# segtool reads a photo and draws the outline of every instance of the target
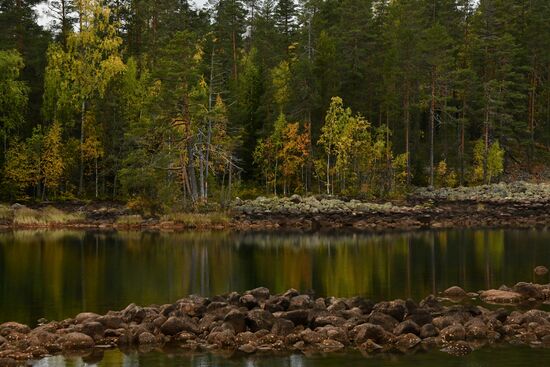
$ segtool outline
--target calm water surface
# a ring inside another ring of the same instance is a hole
[[[71,317],[84,310],[101,313],[121,309],[132,302],[142,305],[170,303],[189,294],[213,295],[265,286],[278,293],[292,287],[302,291],[314,290],[320,296],[348,296],[361,295],[376,300],[412,297],[417,300],[456,284],[472,291],[534,279],[533,268],[538,265],[550,266],[550,231],[472,231],[468,230],[384,235],[343,234],[337,235],[309,234],[161,233],[104,233],[57,231],[0,233],[0,322],[11,320],[32,324],[43,317],[49,320]]]
[[[349,296],[360,295],[376,300],[412,297],[417,300],[456,284],[473,291],[523,281],[548,281],[547,277],[534,279],[533,268],[538,265],[550,266],[550,231],[482,230],[460,230],[381,235],[350,234],[234,233],[173,233],[119,232],[21,231],[0,233],[0,322],[12,320],[30,324],[43,317],[57,320],[73,316],[84,310],[101,313],[114,309],[121,309],[131,302],[143,305],[168,303],[190,294],[214,295],[234,290],[241,291],[266,285],[274,292],[282,292],[291,287],[303,291],[312,291],[321,296]],[[438,352],[408,356],[367,359],[358,353],[320,358],[298,356],[252,359],[226,359],[210,355],[172,355],[157,353],[126,355],[118,351],[109,351],[95,360],[55,357],[36,362],[37,366],[80,366],[97,361],[101,366],[277,366],[299,367],[344,365],[349,366],[509,366],[542,365],[550,363],[550,351],[506,347],[497,351],[479,350],[465,358],[453,358]]]
[[[113,367],[143,367],[148,366],[177,367],[334,367],[437,367],[523,367],[530,366],[534,367],[547,366],[550,361],[550,349],[531,349],[527,347],[502,347],[497,349],[491,348],[478,350],[465,357],[456,357],[437,351],[412,355],[382,355],[367,357],[357,352],[324,356],[307,357],[302,355],[295,355],[280,357],[249,357],[225,358],[208,354],[200,355],[173,355],[158,353],[151,353],[140,355],[136,353],[127,355],[117,351],[107,351],[103,356],[95,356],[94,360],[89,359],[56,357],[49,358],[36,362],[33,366],[40,367],[106,366]]]

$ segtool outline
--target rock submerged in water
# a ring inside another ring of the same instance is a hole
[[[473,348],[467,343],[463,341],[456,341],[458,342],[451,343],[440,350],[444,352],[454,356],[463,356],[467,355],[473,351]]]
[[[516,304],[520,302],[523,298],[521,294],[512,291],[498,290],[492,289],[494,290],[489,290],[481,292],[480,297],[484,302],[498,304]]]
[[[452,298],[464,298],[468,296],[466,292],[461,288],[457,286],[453,286],[445,290],[443,293],[444,296]]]
[[[94,340],[89,336],[85,334],[77,332],[71,332],[62,337],[60,342],[62,349],[68,351],[83,350],[93,348],[95,345]]]
[[[490,310],[480,306],[465,304],[446,304],[431,295],[417,304],[412,300],[398,300],[376,303],[357,297],[346,299],[332,297],[318,298],[292,290],[274,295],[266,288],[259,288],[240,294],[235,292],[211,298],[191,296],[169,305],[142,307],[133,304],[120,311],[111,311],[104,315],[81,313],[73,319],[49,322],[32,329],[25,325],[11,322],[0,324],[0,359],[24,361],[58,353],[87,352],[106,346],[144,350],[152,348],[179,348],[191,351],[218,350],[228,354],[274,353],[279,351],[313,353],[330,353],[352,348],[368,354],[390,351],[411,352],[421,349],[439,348],[452,355],[465,355],[485,343],[502,342],[550,347],[550,313],[541,310],[515,311],[504,309]],[[550,285],[539,285],[528,283],[519,283],[507,290],[489,290],[481,293],[481,300],[493,303],[518,303],[534,296],[543,297],[550,289]],[[451,287],[443,295],[467,294],[457,287]],[[100,358],[94,354],[93,360]]]

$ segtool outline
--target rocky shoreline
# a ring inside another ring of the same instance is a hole
[[[326,197],[302,197],[295,195],[289,198],[269,198],[261,197],[254,200],[243,201],[237,200],[234,207],[234,221],[244,228],[296,228],[318,230],[342,228],[365,231],[409,230],[433,228],[513,227],[518,228],[547,228],[550,224],[550,184],[530,184],[522,182],[509,184],[498,184],[468,188],[442,189],[432,190],[424,188],[412,192],[405,201],[381,203],[367,202]]]
[[[220,352],[229,356],[236,355],[284,353],[331,353],[356,349],[367,355],[388,352],[408,353],[423,350],[439,349],[453,355],[464,355],[485,345],[508,344],[550,348],[550,313],[532,307],[550,301],[550,284],[517,283],[514,287],[467,293],[459,287],[449,288],[438,297],[432,295],[417,303],[410,299],[375,303],[360,297],[344,298],[319,298],[291,289],[282,294],[272,295],[267,288],[259,288],[239,294],[235,292],[210,298],[190,296],[171,304],[142,307],[132,304],[120,311],[110,311],[103,315],[86,312],[60,322],[43,320],[34,328],[14,322],[0,323],[0,365],[19,365],[51,355],[85,355],[99,357],[106,348],[135,349],[144,352],[155,350],[177,350],[199,352]],[[514,305],[514,307],[499,307],[495,305]]]
[[[234,230],[238,231],[284,229],[313,230],[332,230],[336,228],[360,231],[373,231],[410,230],[436,228],[507,228],[548,228],[550,224],[550,184],[531,184],[522,182],[467,188],[429,190],[425,188],[415,190],[405,200],[383,203],[322,196],[260,197],[253,200],[235,200],[230,211],[223,213],[177,213],[165,216],[142,217],[120,204],[99,204],[81,205],[77,203],[60,206],[42,206],[30,208],[17,204],[5,208],[4,219],[0,209],[0,229],[8,230],[15,229],[63,228],[74,229],[178,231],[191,230]],[[34,212],[35,220],[15,220],[16,215],[24,211]],[[50,218],[42,219],[42,211],[55,213]]]

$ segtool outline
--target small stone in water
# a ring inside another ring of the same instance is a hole
[[[469,344],[463,341],[459,341],[452,343],[447,346],[440,351],[456,356],[464,356],[472,352],[472,350],[473,350]]]

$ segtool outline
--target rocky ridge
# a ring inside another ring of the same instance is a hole
[[[234,207],[234,224],[246,228],[264,228],[282,227],[316,229],[351,228],[359,230],[412,230],[422,228],[489,227],[547,227],[550,223],[550,184],[532,184],[518,182],[510,184],[499,184],[467,188],[445,189],[416,189],[405,201],[380,203],[367,202],[322,196],[303,197],[296,195],[286,198],[270,198],[262,197],[252,200],[236,200]]]
[[[468,294],[458,287],[449,288],[438,298],[430,296],[418,303],[410,299],[375,303],[362,297],[342,298],[317,298],[291,289],[281,294],[274,295],[266,288],[258,288],[240,294],[235,292],[210,298],[190,296],[171,304],[143,307],[132,304],[120,311],[110,311],[104,315],[86,312],[62,321],[42,322],[35,328],[13,322],[0,324],[0,365],[15,365],[50,355],[79,353],[101,359],[102,349],[118,347],[122,349],[135,348],[143,352],[155,349],[176,349],[196,352],[217,351],[228,355],[261,353],[327,353],[356,349],[367,355],[382,352],[411,352],[436,348],[455,355],[463,355],[483,346],[499,343],[522,344],[534,347],[550,347],[550,313],[536,309],[497,308],[469,302],[459,303],[446,302],[477,298],[488,303],[533,305],[550,299],[550,285],[519,283],[513,287]]]
[[[412,199],[421,200],[448,201],[467,201],[501,203],[506,202],[543,203],[550,201],[550,183],[541,183],[535,184],[521,181],[509,183],[502,183],[472,187],[444,188],[437,189],[423,188],[416,189],[410,196]]]

